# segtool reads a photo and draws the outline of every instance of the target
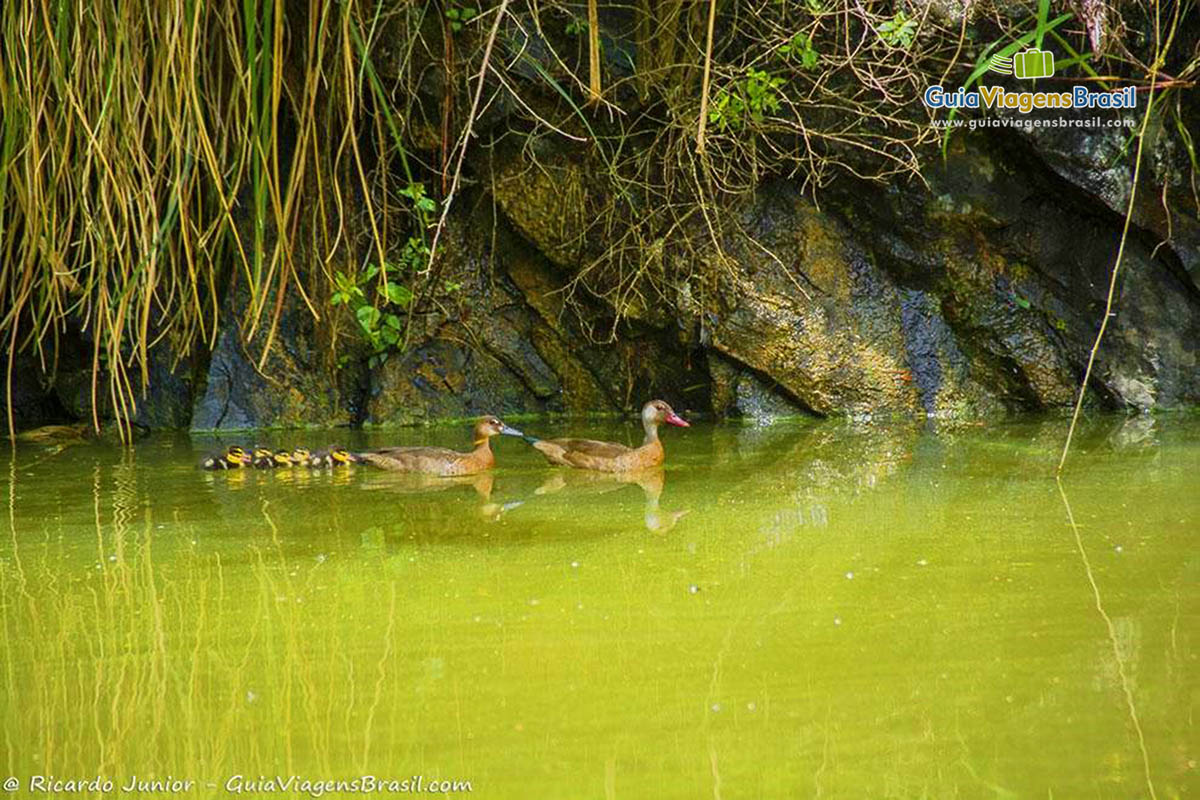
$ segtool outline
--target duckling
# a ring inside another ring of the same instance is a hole
[[[269,449],[259,445],[254,447],[252,461],[254,467],[260,469],[270,469],[277,466],[274,452]]]
[[[294,464],[291,453],[287,451],[277,451],[273,453],[273,466],[277,468],[291,468]]]
[[[290,457],[292,466],[306,466],[311,462],[312,455],[308,449],[303,447],[296,447],[291,452]]]
[[[211,471],[217,470],[240,469],[251,463],[251,456],[244,448],[238,445],[230,445],[224,453],[206,457],[200,464],[201,468]]]
[[[359,457],[340,446],[332,445],[331,446],[312,454],[309,461],[310,466],[315,468],[344,466],[360,461]]]

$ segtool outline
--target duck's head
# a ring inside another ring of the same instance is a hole
[[[290,458],[292,464],[297,465],[304,465],[309,463],[311,459],[311,453],[307,448],[301,447],[296,447],[291,451]]]
[[[272,460],[274,455],[273,451],[263,446],[260,445],[253,448],[253,460],[257,461],[261,459],[264,460]]]
[[[293,465],[291,453],[284,451],[278,451],[273,453],[273,459],[276,466],[281,467],[289,467]]]
[[[664,423],[680,427],[690,427],[689,423],[675,413],[669,404],[661,400],[652,400],[643,407],[641,416],[644,425],[649,426]]]
[[[341,465],[355,463],[358,461],[357,457],[345,448],[340,446],[330,446],[328,454],[331,465]]]
[[[252,460],[251,455],[241,445],[231,445],[226,450],[225,455],[226,461],[232,465],[243,466],[250,464]]]
[[[505,424],[498,418],[494,416],[485,416],[476,423],[474,429],[474,442],[478,444],[496,435],[524,436],[522,432]]]

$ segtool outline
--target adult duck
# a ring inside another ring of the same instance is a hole
[[[617,443],[572,438],[544,439],[528,436],[523,437],[552,464],[604,472],[630,472],[660,465],[664,459],[664,450],[658,435],[658,426],[663,423],[681,427],[689,427],[689,423],[674,412],[670,405],[661,400],[652,400],[644,405],[641,415],[645,436],[641,446],[633,448]]]
[[[522,432],[508,426],[495,416],[486,416],[474,425],[474,449],[466,453],[439,447],[391,447],[355,454],[356,459],[380,468],[401,472],[420,473],[445,477],[470,475],[485,471],[494,466],[495,460],[490,444],[490,439],[497,435],[523,436]]]

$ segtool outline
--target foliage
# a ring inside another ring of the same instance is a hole
[[[909,18],[905,12],[901,10],[896,13],[894,17],[878,25],[878,33],[882,41],[892,47],[901,47],[906,48],[911,47],[917,28],[917,22]]]
[[[397,280],[386,277],[389,273],[397,278],[405,272],[405,267],[411,265],[425,246],[415,236],[406,243],[404,261],[398,264],[386,264],[384,270],[375,264],[368,265],[361,275],[355,276],[339,271],[334,274],[330,303],[334,306],[344,305],[351,310],[361,333],[371,348],[370,365],[377,366],[402,344],[405,324],[401,314],[411,305],[413,292]]]
[[[709,121],[722,131],[729,129],[741,130],[747,122],[761,123],[766,114],[777,112],[780,107],[779,91],[785,82],[782,77],[772,76],[764,71],[751,68],[744,77],[727,89],[719,89],[709,111]]]
[[[778,52],[785,59],[796,59],[803,70],[811,70],[817,66],[819,54],[813,47],[811,36],[798,31],[788,42],[781,46]]]
[[[456,33],[462,30],[464,26],[479,14],[479,9],[472,6],[463,6],[455,3],[450,5],[445,11],[445,17],[449,22],[451,30]]]

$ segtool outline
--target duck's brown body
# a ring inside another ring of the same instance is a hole
[[[573,438],[549,439],[525,438],[552,464],[603,472],[620,473],[632,472],[657,466],[663,463],[665,453],[658,435],[658,425],[664,422],[681,427],[689,427],[688,423],[677,415],[665,402],[656,400],[648,403],[643,407],[642,416],[645,437],[641,446],[633,448],[617,443]]]
[[[391,447],[355,454],[359,460],[377,467],[394,471],[420,473],[445,477],[471,475],[491,469],[495,463],[495,458],[490,446],[490,437],[501,434],[518,435],[522,433],[505,425],[498,418],[488,417],[475,425],[475,448],[467,453],[439,447]]]
[[[548,462],[552,464],[596,471],[620,473],[637,471],[662,464],[664,457],[664,449],[657,436],[653,441],[649,441],[634,449],[621,444],[593,440],[568,438],[533,441],[532,446],[544,455]]]
[[[495,459],[487,439],[471,451],[466,453],[438,447],[391,447],[358,454],[363,461],[378,467],[395,471],[419,473],[443,476],[454,476],[471,475],[494,467]]]

